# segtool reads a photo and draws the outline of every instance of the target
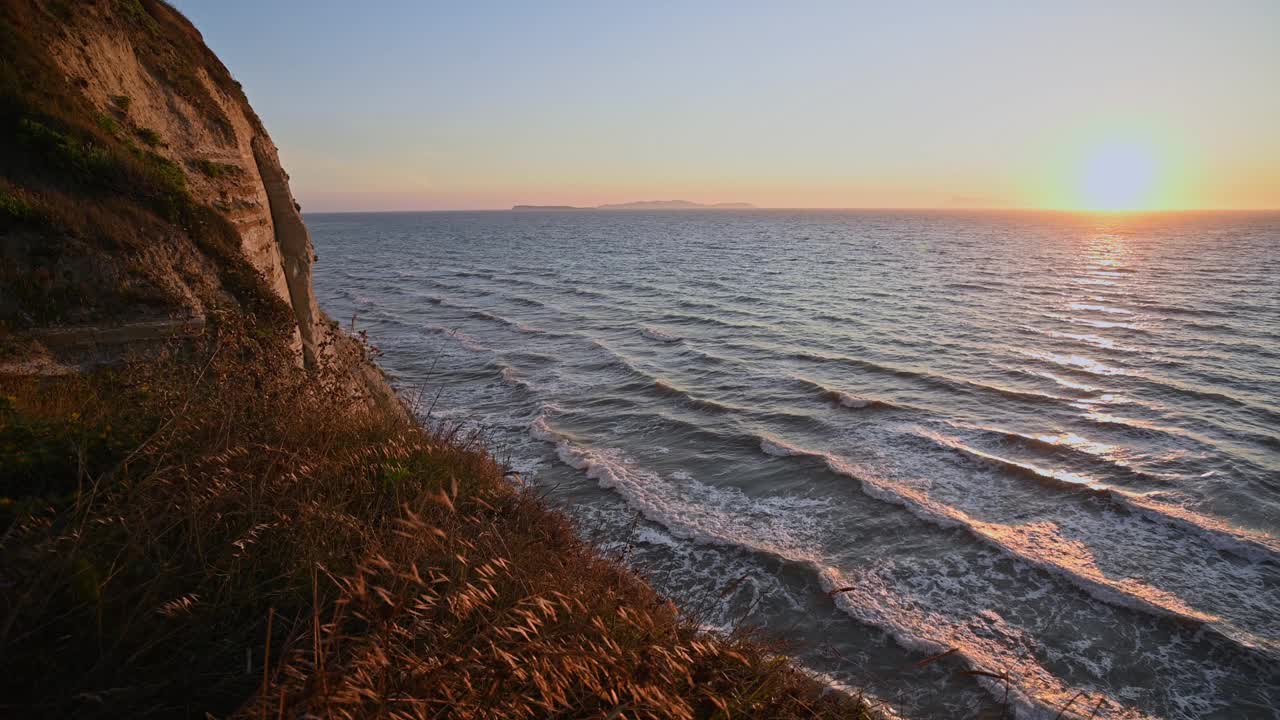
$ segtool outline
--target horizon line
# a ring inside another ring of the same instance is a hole
[[[859,211],[910,212],[1039,212],[1117,216],[1135,215],[1207,213],[1261,213],[1280,212],[1280,207],[1233,208],[1229,207],[1177,208],[1121,210],[1063,208],[1015,206],[1011,207],[883,206],[792,206],[713,207],[659,208],[610,208],[595,206],[534,206],[517,210],[515,206],[502,208],[373,209],[347,210],[304,210],[302,214],[400,214],[466,212],[483,212],[526,213],[583,211],[606,212],[730,212],[759,211]]]

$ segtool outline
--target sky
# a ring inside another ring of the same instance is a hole
[[[661,199],[752,203],[765,207],[1036,207],[1094,209],[1280,208],[1280,1],[1264,0],[1205,2],[762,2],[466,2],[286,0],[173,0],[237,78],[278,146],[298,198],[307,211],[482,209],[524,204],[586,204]]]

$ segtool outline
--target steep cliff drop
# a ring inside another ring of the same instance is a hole
[[[289,299],[294,312],[300,339],[302,357],[307,366],[315,366],[317,353],[316,334],[316,321],[323,317],[316,304],[311,286],[311,268],[313,253],[310,238],[288,184],[288,178],[279,164],[277,153],[265,136],[254,137],[253,152],[257,168],[269,202],[275,245],[280,256]]]
[[[5,4],[3,41],[4,133],[15,140],[3,149],[0,214],[0,332],[4,336],[0,365],[54,373],[115,360],[141,344],[200,332],[209,313],[229,304],[244,307],[258,302],[237,264],[248,263],[267,289],[291,308],[293,343],[300,363],[310,367],[355,347],[318,308],[311,287],[312,246],[274,145],[240,88],[186,20],[163,2],[18,2]],[[355,374],[377,395],[390,398],[378,372],[368,366]],[[238,253],[225,252],[233,238]]]

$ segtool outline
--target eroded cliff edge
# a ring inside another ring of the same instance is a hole
[[[292,342],[301,364],[311,367],[349,344],[318,307],[311,286],[312,245],[274,143],[233,78],[191,25],[167,4],[146,0],[79,2],[16,1],[4,4],[0,80],[5,102],[0,112],[7,141],[0,157],[0,323],[9,361],[34,355],[45,361],[31,365],[47,371],[115,357],[136,343],[199,332],[209,314],[229,305],[241,307],[258,301],[234,264],[243,261],[260,276],[262,285],[290,311]]]

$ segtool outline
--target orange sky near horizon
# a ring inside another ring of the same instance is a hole
[[[760,207],[1029,208],[1099,210],[1280,209],[1280,4],[1266,0],[1225,0],[1220,3],[1153,2],[929,3],[817,2],[803,6],[705,1],[682,6],[679,14],[658,6],[581,4],[441,6],[400,3],[369,9],[286,0],[268,14],[248,0],[207,3],[177,0],[246,89],[280,149],[300,201],[308,211],[498,209],[517,204],[589,205],[656,199],[752,203]]]

